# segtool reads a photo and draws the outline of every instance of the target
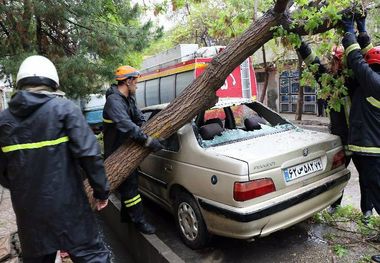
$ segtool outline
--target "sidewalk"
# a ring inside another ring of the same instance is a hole
[[[0,262],[13,263],[19,262],[18,257],[19,252],[20,249],[16,234],[17,230],[16,219],[13,209],[10,197],[10,192],[6,189],[0,186],[0,209],[1,213],[0,214]]]
[[[297,125],[304,126],[325,126],[327,127],[329,125],[330,121],[328,117],[317,117],[316,115],[308,114],[302,114],[302,120],[300,121],[295,120],[295,116],[297,116],[293,113],[279,113],[281,116],[288,120]]]

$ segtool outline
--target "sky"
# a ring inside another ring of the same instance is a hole
[[[145,16],[143,21],[148,21],[150,18],[153,22],[157,22],[160,26],[163,26],[165,30],[167,30],[171,28],[172,26],[168,19],[165,15],[154,16],[153,11],[151,11]],[[143,6],[144,4],[147,5],[152,6],[150,5],[158,4],[163,2],[163,0],[131,0],[131,3],[134,4],[138,3],[139,5]]]

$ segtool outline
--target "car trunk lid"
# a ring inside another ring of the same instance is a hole
[[[296,128],[282,132],[249,139],[217,146],[209,147],[206,151],[212,151],[232,158],[241,160],[247,163],[249,167],[250,180],[255,179],[255,174],[279,167],[285,170],[288,168],[288,178],[290,182],[293,178],[295,169],[313,169],[317,175],[319,171],[326,171],[326,159],[325,155],[328,150],[338,147],[340,145],[338,137],[325,133]],[[306,167],[301,165],[306,163]]]

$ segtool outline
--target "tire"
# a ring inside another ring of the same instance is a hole
[[[180,192],[176,197],[174,206],[175,210],[175,217],[178,231],[182,240],[186,245],[192,249],[199,249],[205,247],[208,242],[210,238],[208,231],[202,216],[199,208],[194,198],[189,194],[185,192]]]

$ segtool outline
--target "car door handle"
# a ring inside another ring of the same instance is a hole
[[[172,165],[165,165],[164,168],[165,171],[168,172],[172,172],[173,168],[172,169]]]

